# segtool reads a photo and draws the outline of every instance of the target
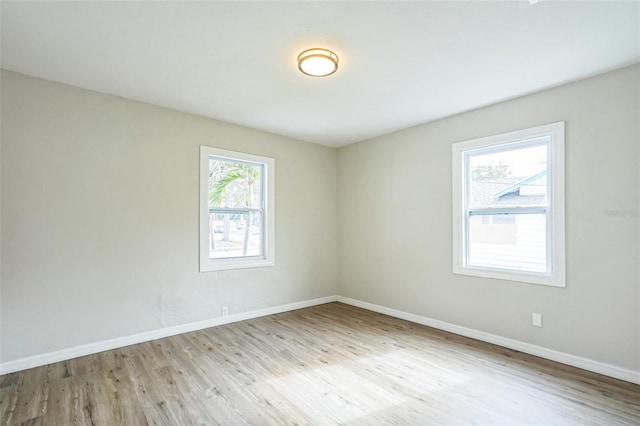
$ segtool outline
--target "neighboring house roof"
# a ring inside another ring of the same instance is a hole
[[[547,171],[545,170],[541,172],[531,176],[527,177],[512,185],[494,194],[493,197],[494,200],[504,196],[516,194],[520,195],[520,190],[523,186],[531,184],[536,181],[542,179],[540,178],[546,177]]]
[[[471,194],[474,205],[487,207],[494,206],[527,206],[540,205],[545,203],[546,195],[546,185],[535,185],[535,182],[546,179],[546,169],[545,171],[526,177],[517,177],[513,178],[509,177],[475,181],[471,183]],[[542,191],[531,191],[531,187],[538,187]]]

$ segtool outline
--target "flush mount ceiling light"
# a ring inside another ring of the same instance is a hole
[[[312,77],[326,77],[336,72],[338,68],[338,56],[333,52],[327,49],[319,48],[314,48],[303,51],[298,57],[298,67],[301,72]]]

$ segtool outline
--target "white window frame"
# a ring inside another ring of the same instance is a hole
[[[565,233],[564,174],[565,164],[564,157],[565,125],[563,121],[546,125],[452,144],[453,231],[453,273],[480,277],[500,279],[559,287],[565,287]],[[498,150],[508,148],[508,146],[521,144],[541,138],[549,138],[547,178],[549,182],[548,204],[546,208],[547,230],[547,273],[540,273],[499,268],[471,266],[467,264],[467,251],[468,231],[467,227],[469,212],[465,191],[466,183],[466,153],[494,148]]]
[[[220,149],[207,146],[200,146],[200,209],[199,246],[200,268],[202,272],[273,266],[275,262],[275,218],[274,214],[275,198],[274,194],[275,184],[275,159],[244,153]],[[262,256],[246,256],[230,258],[209,259],[209,234],[210,230],[209,211],[209,156],[213,156],[234,161],[239,161],[259,164],[263,166],[263,190],[262,194],[264,206],[262,207],[264,218],[262,245]]]

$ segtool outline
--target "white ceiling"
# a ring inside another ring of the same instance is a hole
[[[15,2],[1,2],[1,65],[5,69],[239,124],[330,146],[340,146],[628,65],[640,61],[640,1],[543,1],[531,6],[527,0],[495,2],[479,1],[302,2],[263,1],[259,2]],[[310,78],[297,71],[296,54],[310,47],[329,47],[340,56],[340,70],[328,78]]]

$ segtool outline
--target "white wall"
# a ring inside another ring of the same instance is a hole
[[[232,314],[331,295],[336,293],[336,150],[162,108],[4,71],[2,75],[1,252],[1,362],[5,362],[103,340],[219,316],[221,305],[228,305]],[[198,176],[200,144],[273,157],[276,161],[276,267],[205,273],[198,273]]]
[[[640,234],[638,212],[640,205],[640,66],[634,66],[606,74],[342,148],[338,151],[338,294],[347,297],[529,343],[636,371],[640,370]],[[555,122],[566,121],[566,188],[567,288],[558,288],[452,274],[451,143]],[[531,312],[543,313],[544,328],[531,327]],[[607,217],[604,211],[616,209],[630,213],[621,217]]]

